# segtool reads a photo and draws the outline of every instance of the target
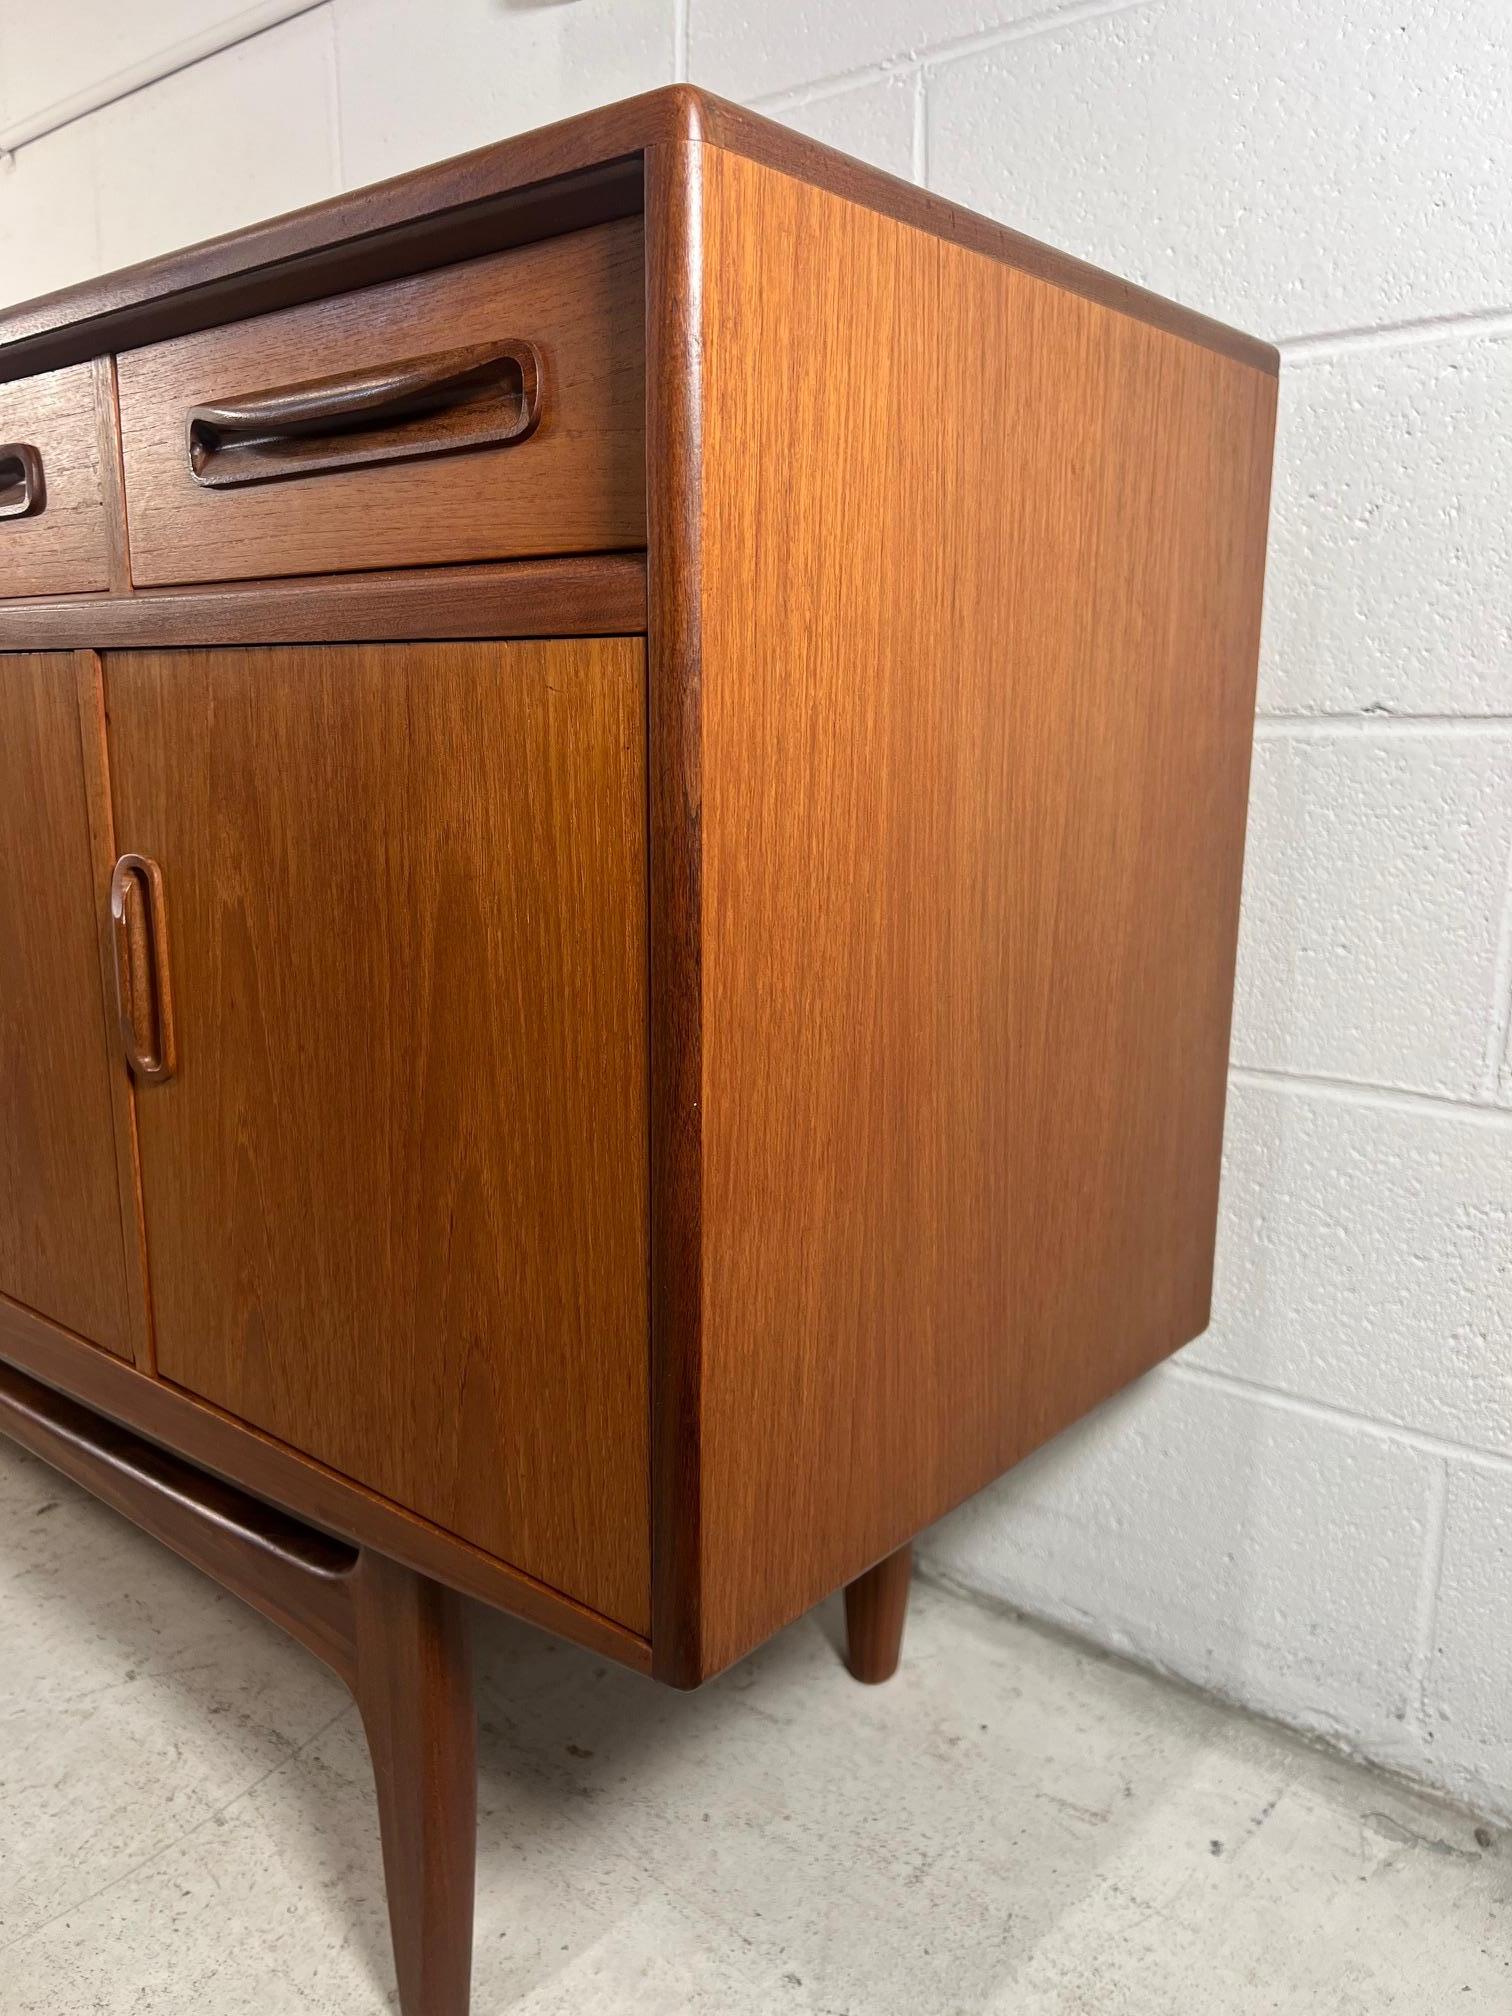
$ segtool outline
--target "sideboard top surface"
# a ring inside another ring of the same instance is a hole
[[[1278,366],[1274,348],[692,86],[672,85],[592,111],[16,306],[0,313],[0,382],[256,313],[634,213],[643,207],[643,156],[657,145],[707,144],[740,154],[1274,374]]]

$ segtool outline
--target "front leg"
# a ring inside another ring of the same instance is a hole
[[[355,1695],[369,1742],[377,1790],[382,1847],[402,2016],[467,2016],[470,1992],[476,1853],[476,1722],[465,1604],[457,1594],[383,1556],[363,1551],[353,1575],[356,1639]]]

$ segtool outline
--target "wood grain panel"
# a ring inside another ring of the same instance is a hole
[[[106,588],[111,580],[110,534],[106,510],[96,370],[91,362],[0,387],[0,443],[30,445],[42,458],[43,508],[25,516],[0,519],[0,597],[77,593]]]
[[[113,1128],[113,1075],[119,1067],[109,1047],[99,962],[89,806],[80,737],[80,692],[96,679],[95,661],[84,654],[0,656],[0,1014],[0,1290],[116,1353],[130,1353],[131,1330]]]
[[[375,289],[362,290],[120,356],[118,378],[133,579],[140,586],[629,548],[644,545],[644,290],[641,222],[635,217]],[[196,484],[186,454],[186,416],[192,407],[503,339],[526,339],[540,346],[544,369],[543,418],[530,438],[514,444],[219,490]]]
[[[850,1580],[1207,1323],[1276,385],[1270,374],[715,148],[702,168],[701,659],[701,1009],[700,1672],[714,1671],[828,1591]]]
[[[638,640],[125,654],[106,660],[117,841],[162,867],[180,1061],[175,1079],[138,1092],[139,1128],[158,1367],[162,1375],[622,1623],[644,1631],[647,1615],[644,675]]]

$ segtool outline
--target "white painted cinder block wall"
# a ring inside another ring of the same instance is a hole
[[[926,1549],[934,1570],[1512,1816],[1512,883],[1512,9],[1489,0],[664,0],[344,0],[249,7],[234,0],[0,0],[0,278],[15,297],[42,290],[681,75],[1282,344],[1282,411],[1215,1319],[1208,1336],[939,1528]]]

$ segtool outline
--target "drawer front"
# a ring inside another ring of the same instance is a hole
[[[637,217],[123,354],[117,363],[133,577],[142,586],[635,548],[645,544],[643,229]]]
[[[96,400],[96,365],[85,364],[0,386],[0,597],[94,592],[109,586],[109,536],[102,470],[100,411]]]

